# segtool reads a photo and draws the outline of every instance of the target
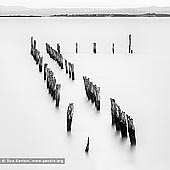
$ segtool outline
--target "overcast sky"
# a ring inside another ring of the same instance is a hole
[[[92,8],[96,7],[103,8],[117,8],[132,7],[151,6],[170,6],[170,0],[0,0],[0,5],[17,6],[24,6],[34,8],[63,8],[63,7],[67,8],[72,7],[70,8],[77,7],[87,7]]]

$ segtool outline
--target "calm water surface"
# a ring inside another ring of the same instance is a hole
[[[1,136],[0,145],[0,149],[1,157],[66,157],[66,165],[44,165],[40,166],[36,165],[1,165],[5,169],[10,170],[19,169],[30,170],[34,168],[39,170],[68,169],[96,170],[131,169],[170,169],[170,135],[169,131],[170,127],[170,107],[169,103],[170,89],[170,18],[0,18],[0,73],[1,77],[0,84],[0,132]],[[37,47],[41,52],[44,57],[44,61],[49,63],[54,72],[58,82],[62,84],[61,99],[61,107],[57,110],[46,90],[42,75],[38,73],[38,69],[30,54],[30,38],[32,35],[37,41]],[[133,149],[129,147],[129,140],[123,142],[120,137],[111,126],[110,97],[115,98],[117,102],[125,112],[133,117],[136,127],[137,143],[137,147]],[[63,56],[75,64],[75,69],[76,79],[74,83],[70,81],[64,71],[59,69],[57,65],[50,59],[45,50],[45,43],[47,42],[56,49],[56,43],[60,43]],[[83,75],[87,75],[94,82],[101,87],[101,109],[100,113],[96,112],[94,106],[87,101],[82,78]],[[71,135],[66,134],[66,111],[69,102],[75,102],[75,108]],[[132,47],[134,51],[133,55],[127,54],[128,40],[128,34],[132,34]],[[84,151],[88,135],[90,138],[90,150],[89,155],[85,155]],[[92,54],[92,43],[97,42],[97,55]],[[75,55],[75,42],[79,43],[79,53]],[[115,44],[115,54],[111,54],[111,48],[113,41]]]

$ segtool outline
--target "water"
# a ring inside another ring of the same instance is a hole
[[[1,77],[0,88],[0,111],[1,115],[0,124],[0,132],[1,136],[0,147],[1,157],[66,157],[66,165],[1,165],[3,169],[7,170],[14,169],[30,170],[34,168],[40,170],[51,169],[88,169],[101,170],[105,169],[109,170],[114,169],[170,169],[170,149],[169,145],[170,141],[170,136],[169,132],[170,126],[170,107],[169,103],[170,89],[170,68],[169,70],[170,54],[170,22],[170,18],[0,18],[0,47],[1,51],[0,62],[1,63],[0,70]],[[58,82],[62,84],[61,99],[61,105],[59,109],[55,108],[53,103],[46,90],[42,75],[38,72],[38,68],[30,55],[30,38],[32,35],[37,41],[37,47],[55,73]],[[111,126],[110,97],[115,98],[117,102],[125,112],[133,117],[136,128],[137,146],[132,149],[129,145],[129,140],[122,141],[120,137]],[[46,41],[55,48],[57,43],[60,43],[63,56],[75,64],[75,70],[76,78],[75,82],[70,81],[64,71],[59,69],[57,65],[46,55],[45,46]],[[101,88],[101,109],[100,113],[96,112],[94,106],[87,101],[82,76],[86,75]],[[75,102],[75,110],[73,118],[72,131],[71,135],[66,134],[66,111],[69,102]],[[128,34],[132,34],[132,47],[134,51],[133,55],[127,54],[128,46]],[[88,135],[90,138],[90,151],[88,156],[84,152]],[[97,55],[92,54],[92,43],[97,42]],[[75,42],[78,42],[79,48],[79,54],[75,54]],[[113,41],[115,44],[115,54],[110,53]]]

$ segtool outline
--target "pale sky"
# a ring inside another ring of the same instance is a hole
[[[103,8],[126,8],[130,7],[157,6],[170,6],[170,0],[0,0],[0,5],[17,6],[22,6],[34,8],[64,8],[62,7],[69,8],[78,7],[85,8],[87,7],[92,8],[96,7]]]

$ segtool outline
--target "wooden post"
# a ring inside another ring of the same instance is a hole
[[[76,53],[78,53],[78,43],[76,41]]]
[[[97,87],[96,92],[96,108],[99,112],[100,108],[100,87]]]
[[[119,106],[117,104],[116,108],[117,106],[117,110],[115,118],[116,131],[120,131],[120,117],[121,111]]]
[[[31,46],[33,49],[33,36],[31,36]]]
[[[70,103],[67,110],[67,131],[71,131],[72,120],[74,109],[74,104],[72,103]]]
[[[89,88],[90,95],[90,99],[93,104],[93,82],[90,82],[90,90]]]
[[[54,99],[55,87],[55,77],[53,75],[51,85],[51,95],[52,99]]]
[[[55,95],[56,103],[56,107],[59,107],[60,99],[60,94],[61,88],[61,84],[56,84]]]
[[[31,55],[33,55],[33,50],[34,46],[33,37],[31,37]]]
[[[60,46],[58,42],[57,44],[57,50],[59,54],[60,52]]]
[[[93,53],[97,54],[96,53],[96,43],[93,43]]]
[[[61,69],[64,69],[63,64],[63,57],[61,53],[60,58],[60,64],[61,62],[60,66],[61,64]]]
[[[128,126],[128,130],[130,142],[131,146],[135,146],[136,144],[136,140],[135,131],[135,127],[133,123],[133,119],[131,118],[129,117],[131,116],[127,116]]]
[[[40,53],[36,48],[34,51],[34,61],[35,59],[37,66],[39,63],[40,57]]]
[[[42,67],[43,61],[43,57],[40,57],[39,62],[39,72],[42,72]]]
[[[54,76],[53,81],[53,90],[52,97],[54,101],[56,96],[55,97],[55,92],[56,88],[55,90],[56,84],[56,78]]]
[[[87,97],[89,101],[90,99],[90,79],[88,77],[86,81],[87,85],[86,83],[87,87],[86,85],[87,89]]]
[[[68,62],[69,70],[69,78],[71,78],[71,64],[72,63]]]
[[[87,144],[85,150],[86,153],[90,152],[89,151],[89,138],[88,136]]]
[[[120,129],[122,138],[128,137],[127,136],[127,126],[126,121],[125,112],[122,111],[121,113],[120,122]]]
[[[46,79],[47,72],[47,68],[48,64],[46,63],[44,63],[44,82]]]
[[[67,60],[65,58],[65,63],[66,75],[68,72],[68,67]]]
[[[112,121],[112,125],[115,125],[115,121],[116,111],[116,104],[115,99],[110,98],[111,104],[111,111]]]
[[[75,79],[74,66],[74,64],[71,64],[71,68],[72,76],[72,80],[76,80]]]
[[[131,34],[129,34],[129,53],[131,53]]]
[[[50,70],[49,79],[49,94],[51,94],[52,90],[52,84],[53,74],[52,70]]]
[[[112,45],[112,52],[114,55],[114,42]]]
[[[47,89],[49,89],[49,74],[50,70],[47,66],[46,78],[47,82]]]
[[[33,48],[36,49],[36,40],[34,40],[34,44]]]

